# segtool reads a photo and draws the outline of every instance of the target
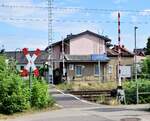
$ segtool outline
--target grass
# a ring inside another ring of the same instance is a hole
[[[38,113],[42,112],[46,112],[60,109],[61,108],[56,105],[52,107],[51,106],[46,108],[41,109],[37,109],[33,108],[27,110],[23,112],[16,113],[11,115],[0,114],[0,121],[4,121],[8,119],[13,119],[17,117],[29,115]]]
[[[107,98],[106,96],[102,95],[98,97],[96,101],[96,103],[101,104],[109,105],[116,106],[114,105],[119,105],[118,100],[117,102],[116,98]]]
[[[77,81],[79,82],[72,82],[68,84],[66,83],[61,84],[57,85],[57,88],[65,91],[71,90],[76,91],[80,90],[81,91],[92,90],[90,91],[97,90],[104,90],[113,89],[117,87],[117,84],[114,82],[110,82],[102,83],[94,81],[92,82],[83,82],[79,81],[81,82]]]
[[[83,81],[85,82],[81,81],[83,82],[79,81],[75,81],[77,82],[68,83],[70,84],[65,83],[57,85],[57,88],[62,90],[65,91],[71,91],[69,90],[74,91],[90,91],[105,90],[109,90],[116,89],[117,87],[117,83],[115,82],[110,82],[102,83],[95,81],[87,82]],[[110,105],[118,105],[118,104],[116,100],[116,99],[109,98],[104,95],[99,96],[96,100],[96,103]]]

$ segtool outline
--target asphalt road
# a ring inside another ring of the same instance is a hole
[[[58,103],[61,107],[66,109],[67,108],[85,108],[89,107],[98,106],[98,105],[93,103],[87,102],[83,100],[81,100],[78,98],[70,94],[64,94],[64,93],[59,91],[54,88],[50,90],[51,93],[57,102],[57,105]]]
[[[63,109],[53,111],[37,113],[35,114],[26,115],[21,117],[19,117],[12,119],[6,120],[9,121],[119,121],[122,119],[127,118],[131,118],[128,120],[122,120],[125,121],[139,121],[135,119],[138,118],[143,120],[140,121],[150,121],[150,112],[145,111],[148,105],[142,105],[124,106],[112,106],[100,105],[87,102],[81,100],[71,95],[61,93],[54,88],[50,90],[50,91],[57,102],[62,108]]]

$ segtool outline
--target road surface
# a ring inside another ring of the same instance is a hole
[[[7,120],[8,121],[119,121],[122,119],[126,118],[130,118],[130,120],[122,120],[125,121],[139,121],[134,119],[137,118],[141,119],[141,121],[150,121],[150,112],[144,110],[150,107],[147,105],[141,105],[123,106],[112,106],[100,105],[87,102],[79,99],[71,95],[62,93],[54,88],[53,87],[50,91],[57,102],[60,107],[61,105],[61,109],[59,110],[44,112],[33,114],[28,115]]]

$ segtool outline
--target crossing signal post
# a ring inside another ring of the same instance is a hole
[[[31,97],[32,82],[32,70],[33,72],[35,77],[38,77],[39,75],[39,71],[37,67],[36,69],[35,63],[34,63],[36,59],[40,54],[41,53],[40,49],[36,49],[36,50],[33,55],[32,58],[28,51],[28,48],[24,48],[23,50],[23,54],[24,54],[28,61],[27,65],[25,67],[21,73],[21,75],[25,77],[25,76],[29,76],[29,82],[30,94],[30,99]]]

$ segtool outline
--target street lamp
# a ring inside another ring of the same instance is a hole
[[[135,26],[134,28],[134,32],[135,46],[135,53],[134,51],[135,55],[135,74],[136,88],[136,99],[137,105],[139,102],[139,91],[138,87],[137,74],[137,58],[136,51],[137,47],[136,36],[136,30],[139,28]]]

